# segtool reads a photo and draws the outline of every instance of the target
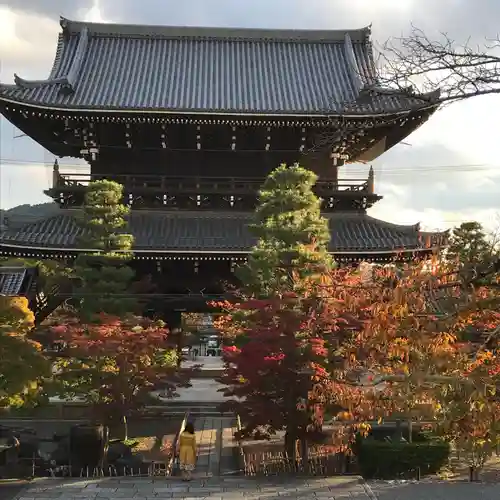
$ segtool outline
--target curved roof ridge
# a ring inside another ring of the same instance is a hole
[[[35,80],[25,79],[14,73],[14,78],[15,86],[29,89],[49,85],[61,85],[64,90],[74,92],[80,71],[86,52],[89,40],[89,30],[85,25],[78,34],[78,43],[70,65],[65,75],[56,77],[61,61],[65,43],[64,40],[64,35],[59,35],[55,58],[49,78],[40,80]]]
[[[393,230],[400,231],[406,233],[418,233],[420,230],[420,222],[413,224],[408,225],[406,224],[398,224],[382,220],[365,214],[365,218],[371,222],[389,228]]]
[[[137,24],[102,23],[76,21],[61,17],[60,22],[63,31],[73,35],[81,32],[84,28],[88,28],[90,35],[97,36],[146,37],[151,38],[159,37],[172,38],[241,39],[253,39],[305,41],[316,42],[343,42],[347,33],[354,42],[367,42],[371,34],[371,26],[355,29],[317,30],[293,29],[274,29],[231,27],[145,25]]]
[[[14,73],[14,84],[9,84],[0,82],[0,90],[6,90],[19,88],[19,87],[27,89],[35,88],[46,85],[61,84],[65,84],[65,78],[56,76],[58,72],[60,65],[65,44],[63,34],[59,33],[54,59],[51,70],[48,77],[45,79],[24,79],[16,73]]]
[[[451,229],[443,229],[445,230],[433,231],[420,231],[420,234],[422,237],[431,236],[450,235]]]
[[[360,91],[361,94],[374,94],[391,96],[397,96],[404,95],[410,97],[414,97],[419,99],[426,100],[430,103],[436,103],[439,99],[441,95],[441,89],[436,89],[428,92],[418,93],[413,86],[409,86],[406,88],[392,88],[379,86],[377,83],[371,83],[363,86]]]
[[[14,76],[14,86],[18,87],[27,88],[35,88],[46,85],[63,84],[67,83],[67,77],[52,78],[37,80],[24,79],[15,73]]]
[[[51,70],[49,74],[49,79],[56,78],[58,74],[63,60],[64,52],[66,48],[65,38],[63,33],[59,33],[57,40],[56,50],[53,63]]]

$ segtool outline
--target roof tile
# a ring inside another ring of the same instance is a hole
[[[189,212],[157,212],[135,211],[130,216],[129,229],[135,237],[135,250],[194,251],[248,251],[256,241],[248,229],[252,214],[238,213]],[[332,238],[330,248],[332,252],[348,252],[381,251],[424,248],[424,244],[419,236],[418,225],[404,226],[388,223],[361,213],[337,213],[328,215]],[[76,248],[82,232],[75,213],[65,213],[46,218],[19,228],[6,229],[0,236],[0,244],[13,246],[20,245],[44,248]]]
[[[60,36],[54,68],[48,81],[30,82],[17,78],[18,85],[0,86],[0,95],[16,100],[65,108],[166,110],[184,112],[189,111],[285,114],[331,114],[348,111],[352,114],[366,113],[393,112],[414,107],[423,101],[411,97],[392,94],[359,95],[360,86],[372,85],[376,74],[367,31],[275,31],[205,28],[152,28],[148,36],[148,27],[116,26],[70,22],[68,36]],[[60,92],[67,88],[71,76],[74,93]],[[89,38],[80,44],[83,36]]]

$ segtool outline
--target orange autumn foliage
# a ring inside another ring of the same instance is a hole
[[[356,270],[338,269],[312,284],[306,297],[280,296],[280,307],[289,308],[299,300],[312,300],[316,302],[301,318],[299,330],[304,329],[309,343],[315,335],[324,339],[328,355],[321,365],[327,372],[304,398],[328,411],[340,408],[336,425],[341,439],[352,439],[352,432],[367,421],[396,415],[432,422],[435,429],[464,448],[488,450],[498,442],[497,422],[500,416],[500,407],[495,393],[500,371],[500,360],[498,350],[499,311],[500,297],[496,288],[464,285],[457,273],[452,273],[437,261],[432,263],[411,263],[399,269],[375,268],[369,280]],[[266,401],[266,391],[279,391],[296,382],[282,372],[269,382],[270,373],[263,371],[262,376],[268,377],[266,383],[259,381],[260,364],[276,353],[267,340],[262,341],[262,321],[254,321],[266,311],[274,311],[265,328],[267,336],[279,335],[283,328],[283,320],[267,302],[243,298],[240,304],[223,304],[225,314],[218,319],[218,326],[229,340],[242,339],[236,350],[226,351],[227,370],[224,381],[233,389],[227,393],[240,398],[234,405],[241,410],[248,411],[248,395],[258,393],[260,404]],[[263,412],[262,420],[274,418],[271,408]],[[259,337],[260,349],[253,348],[250,358],[248,349]],[[476,416],[477,424],[470,418],[471,413]]]

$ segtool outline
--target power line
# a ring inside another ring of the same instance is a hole
[[[500,168],[500,165],[483,163],[479,164],[468,164],[452,164],[430,165],[417,165],[406,167],[398,168],[398,170],[416,170],[424,168],[424,169],[447,168]],[[53,167],[53,161],[28,160],[24,160],[12,158],[0,158],[0,162],[3,162],[11,164],[42,164],[46,167]],[[87,164],[77,163],[59,163],[60,166],[64,166],[91,167]],[[351,164],[341,166],[345,168],[352,168]],[[362,167],[354,167],[358,169]],[[367,164],[366,168],[368,168]]]
[[[400,175],[409,172],[443,172],[451,170],[454,172],[476,172],[490,170],[500,167],[500,165],[488,164],[452,164],[430,165],[418,165],[402,167],[396,167],[389,170],[385,165],[376,166],[375,169],[384,175]],[[0,158],[0,165],[30,166],[38,165],[41,168],[53,168],[53,162],[45,162],[37,160],[22,160],[11,158]],[[343,165],[342,168],[346,168],[349,172],[354,173],[358,172],[365,174],[368,166],[364,167],[351,165]],[[74,168],[89,169],[90,165],[86,164],[68,163],[60,163],[60,168]]]

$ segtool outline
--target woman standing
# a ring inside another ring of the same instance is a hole
[[[192,423],[188,422],[185,427],[179,438],[179,459],[182,476],[183,481],[190,481],[192,473],[195,467],[197,448],[194,427]]]

